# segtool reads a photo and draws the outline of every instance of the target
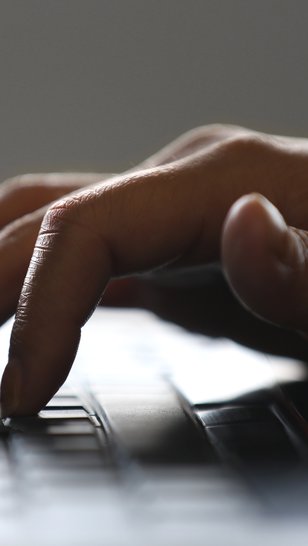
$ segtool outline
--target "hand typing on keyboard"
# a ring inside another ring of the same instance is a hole
[[[186,326],[203,332],[228,334],[245,342],[265,348],[273,342],[281,352],[288,347],[306,357],[306,340],[295,332],[307,333],[307,227],[307,206],[308,140],[277,137],[230,126],[208,126],[189,132],[134,169],[121,175],[77,174],[29,175],[2,184],[0,196],[1,248],[1,294],[0,314],[3,321],[17,309],[12,335],[9,359],[1,385],[1,407],[3,416],[31,414],[41,409],[65,380],[75,357],[82,327],[105,292],[105,302],[111,305],[141,305]],[[236,299],[220,278],[215,290],[211,291],[202,267],[219,261]],[[266,321],[289,330],[284,336]],[[151,271],[159,267],[157,274],[135,275]]]

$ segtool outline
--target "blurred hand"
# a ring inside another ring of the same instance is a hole
[[[266,135],[236,127],[208,126],[188,133],[129,173],[104,179],[102,175],[47,175],[23,178],[23,184],[12,181],[2,186],[0,200],[2,266],[0,278],[5,296],[1,304],[0,312],[3,320],[13,311],[23,282],[12,335],[9,360],[2,382],[1,401],[3,415],[29,414],[38,411],[58,389],[68,374],[77,350],[81,327],[93,311],[107,286],[104,298],[108,304],[141,305],[190,328],[216,335],[220,333],[269,350],[280,350],[306,357],[306,340],[296,332],[307,334],[307,227],[307,206],[308,141]],[[206,264],[221,261],[224,274],[236,297],[250,312],[244,311],[217,273],[208,277],[204,269]],[[288,330],[289,334],[252,317],[251,313]],[[217,299],[208,297],[212,284],[216,286]],[[241,324],[248,325],[248,336],[242,335]],[[153,271],[158,271],[141,277],[136,273]],[[61,196],[72,190],[77,190],[59,201]],[[44,207],[49,201],[55,201],[46,211]],[[213,316],[207,302],[217,311]],[[21,200],[22,192],[29,197]],[[28,273],[23,280],[29,262]]]

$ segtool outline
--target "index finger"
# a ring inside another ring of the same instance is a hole
[[[1,391],[2,415],[33,414],[42,408],[66,379],[74,359],[79,343],[81,328],[95,308],[110,278],[146,270],[173,262],[185,265],[209,262],[219,257],[221,227],[227,211],[238,196],[253,189],[275,200],[275,191],[261,175],[251,189],[252,181],[239,175],[238,168],[229,164],[227,185],[225,164],[212,153],[209,157],[198,156],[161,167],[119,177],[104,185],[99,185],[58,202],[50,208],[44,219],[21,294],[11,338],[9,361],[4,374]]]

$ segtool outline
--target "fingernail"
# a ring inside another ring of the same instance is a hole
[[[21,377],[20,368],[16,361],[14,362],[10,362],[5,368],[1,384],[0,400],[0,404],[1,418],[5,418],[11,416],[15,414],[18,408],[20,395],[21,383]]]
[[[290,234],[286,223],[283,217],[277,208],[269,201],[264,197],[262,198],[263,204],[269,215],[270,219],[270,229],[268,230],[269,242],[269,246],[272,253],[281,264],[289,265],[290,256],[288,251],[290,247]]]
[[[256,193],[251,195],[255,196],[253,197],[256,199],[265,207],[271,218],[273,224],[275,224],[275,227],[281,231],[285,232],[287,228],[286,222],[285,221],[283,217],[279,211],[267,198],[260,194]]]
[[[286,239],[288,235],[288,227],[283,217],[277,208],[265,197],[257,193],[249,195],[253,200],[254,204],[257,202],[261,207],[260,209],[261,215],[255,217],[255,222],[258,218],[258,224],[260,232],[260,236],[262,235],[264,240],[273,255],[280,261],[285,263],[286,257]]]

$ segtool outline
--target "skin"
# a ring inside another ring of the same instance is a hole
[[[199,128],[184,135],[134,169],[121,175],[75,174],[29,175],[5,182],[0,189],[0,247],[1,261],[0,284],[2,291],[0,317],[3,322],[17,309],[10,345],[9,360],[1,384],[1,416],[34,414],[42,408],[66,379],[75,357],[82,327],[101,300],[107,305],[141,306],[193,330],[213,335],[225,335],[254,347],[307,360],[308,304],[308,272],[307,255],[308,141],[259,133],[238,127],[215,125]],[[214,269],[207,266],[213,263],[218,264]]]

